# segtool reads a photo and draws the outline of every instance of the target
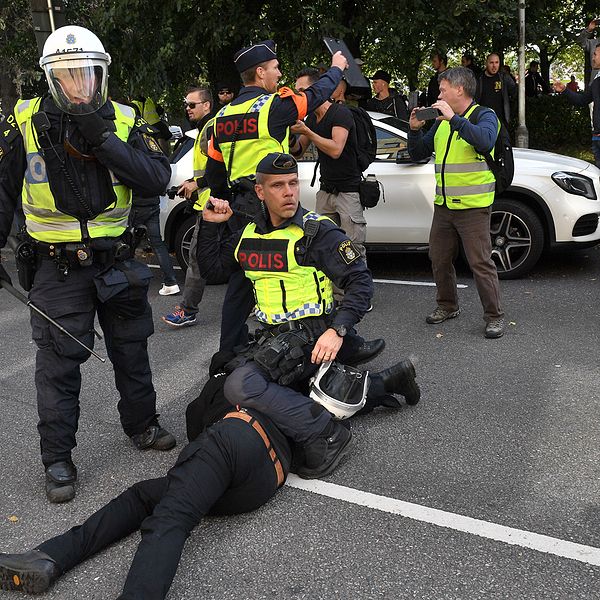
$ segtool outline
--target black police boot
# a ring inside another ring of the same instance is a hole
[[[75,483],[77,479],[77,470],[74,464],[70,460],[55,463],[46,468],[46,491],[47,499],[52,503],[62,503],[67,502],[73,499],[75,495]]]
[[[378,373],[382,379],[386,392],[403,395],[408,405],[415,405],[419,402],[421,393],[418,385],[415,380],[416,374],[414,364],[408,358]]]
[[[297,472],[298,476],[305,479],[314,479],[326,476],[332,472],[337,466],[350,449],[352,436],[351,431],[344,426],[341,422],[332,420],[321,435],[312,443],[304,446],[305,463]]]
[[[153,449],[161,451],[168,451],[175,447],[176,443],[175,437],[169,432],[156,423],[149,426],[144,432],[130,436],[135,446],[140,450]]]
[[[382,339],[376,339],[371,341],[364,341],[357,349],[349,359],[345,361],[345,364],[352,366],[360,365],[371,361],[383,352],[385,345],[385,341]]]
[[[38,550],[32,550],[22,554],[0,554],[0,589],[11,591],[21,591],[32,594],[38,594],[46,591],[61,573],[59,568],[53,559],[48,555]]]

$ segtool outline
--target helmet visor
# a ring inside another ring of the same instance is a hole
[[[57,106],[66,113],[75,115],[93,113],[103,106],[107,99],[107,87],[108,79],[106,61],[88,58],[64,60],[48,63],[43,66],[51,94]]]

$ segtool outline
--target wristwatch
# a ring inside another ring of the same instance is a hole
[[[338,336],[342,338],[347,334],[347,330],[346,326],[342,324],[336,325],[335,324],[330,327],[336,332]]]

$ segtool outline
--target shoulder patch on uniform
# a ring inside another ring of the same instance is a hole
[[[149,150],[153,152],[162,153],[162,151],[159,145],[155,139],[151,136],[145,133],[142,133],[142,138],[144,141]]]
[[[345,240],[338,245],[338,251],[341,257],[344,261],[348,265],[352,263],[361,257],[360,253],[350,240]]]

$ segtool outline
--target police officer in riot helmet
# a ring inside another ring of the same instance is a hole
[[[374,289],[371,275],[357,248],[332,221],[299,206],[298,164],[290,154],[270,153],[261,160],[256,169],[256,192],[263,208],[255,220],[230,238],[219,242],[217,224],[228,221],[234,213],[227,201],[213,198],[204,209],[199,261],[204,276],[221,276],[240,268],[253,287],[257,318],[263,327],[255,336],[258,342],[240,355],[238,366],[229,376],[225,385],[225,395],[232,404],[259,410],[273,420],[280,430],[304,448],[304,465],[296,472],[304,478],[322,477],[332,471],[349,449],[351,432],[333,418],[320,401],[317,406],[307,394],[307,382],[323,362],[336,361],[355,365],[371,359],[384,349],[383,341],[361,360],[357,358],[354,327],[366,313]],[[409,404],[416,404],[420,397],[413,365],[408,359],[376,375],[374,389],[379,404],[385,403],[386,392],[402,394]],[[336,308],[333,298],[333,283],[345,292],[343,299]]]
[[[36,260],[18,265],[19,279],[30,293],[28,298],[89,347],[93,347],[95,315],[103,331],[120,398],[118,408],[122,427],[138,449],[168,450],[175,445],[175,438],[159,425],[146,341],[153,332],[153,321],[146,294],[151,271],[134,260],[134,236],[127,229],[132,190],[145,197],[160,194],[166,188],[170,175],[169,163],[154,140],[152,128],[136,117],[133,108],[106,100],[110,57],[96,35],[86,29],[68,25],[49,35],[40,62],[49,86],[49,95],[18,102],[13,113],[0,126],[0,249],[7,243],[14,209],[21,196],[26,220],[22,241],[30,245]],[[79,417],[80,367],[90,354],[33,313],[31,319],[34,340],[37,345],[36,381],[42,461],[46,471],[46,493],[50,502],[65,502],[74,498],[77,473],[72,457]]]

